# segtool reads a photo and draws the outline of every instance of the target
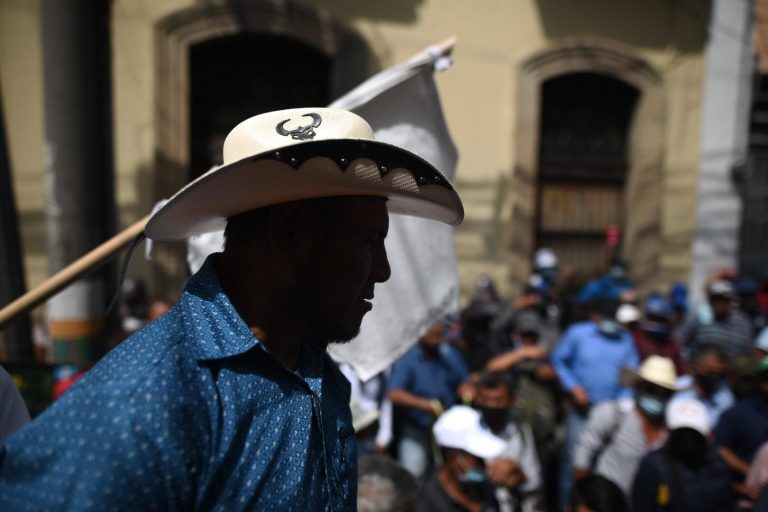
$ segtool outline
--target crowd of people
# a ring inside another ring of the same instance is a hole
[[[472,511],[729,511],[768,510],[768,391],[768,287],[722,270],[706,282],[706,301],[694,303],[681,283],[641,298],[620,261],[615,261],[606,275],[578,286],[560,272],[554,252],[544,249],[536,252],[534,271],[523,294],[511,303],[501,300],[490,278],[480,277],[474,294],[460,315],[436,322],[414,347],[385,372],[362,384],[349,367],[343,370],[352,383],[353,414],[366,420],[357,426],[360,458],[359,510]],[[383,484],[403,492],[390,494],[380,492]]]

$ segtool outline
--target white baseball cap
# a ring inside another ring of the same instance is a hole
[[[452,407],[438,418],[434,426],[433,431],[437,444],[441,447],[459,449],[483,459],[490,459],[498,457],[506,447],[506,442],[501,439],[482,426],[480,413],[470,407],[458,405]]]
[[[699,401],[695,399],[685,399],[682,398],[673,400],[667,405],[666,414],[667,429],[672,430],[683,428],[690,428],[706,436],[710,434],[710,426],[709,415],[704,405]]]
[[[640,320],[640,310],[635,306],[631,304],[622,304],[618,309],[616,315],[616,320],[621,323],[625,323],[636,322]]]
[[[546,248],[542,248],[537,250],[534,256],[534,266],[536,269],[540,269],[557,267],[558,261],[557,257],[555,253],[552,249]]]

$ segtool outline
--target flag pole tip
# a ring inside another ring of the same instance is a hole
[[[457,36],[453,35],[440,42],[435,45],[440,51],[443,55],[447,56],[451,54],[458,40]]]

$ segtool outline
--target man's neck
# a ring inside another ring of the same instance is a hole
[[[717,388],[713,389],[709,392],[705,392],[703,388],[694,382],[694,388],[699,398],[705,401],[712,401],[713,398],[717,391]]]
[[[293,309],[284,305],[285,301],[279,292],[272,293],[267,283],[263,283],[264,286],[257,286],[248,279],[248,275],[238,270],[239,266],[224,260],[225,254],[216,264],[216,269],[222,288],[241,317],[254,335],[266,348],[270,354],[281,362],[284,366],[292,371],[296,370],[301,349],[301,342],[296,331],[297,322],[286,314]]]
[[[647,446],[655,446],[665,433],[665,428],[662,424],[654,422],[649,418],[640,410],[636,408],[636,412],[640,420],[641,426]]]

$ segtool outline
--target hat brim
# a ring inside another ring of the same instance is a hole
[[[336,196],[386,196],[389,212],[430,219],[457,226],[463,219],[463,206],[451,183],[430,163],[416,155],[396,146],[372,140],[350,139],[312,141],[280,148],[252,156],[209,171],[184,187],[150,218],[145,229],[146,236],[152,240],[175,241],[225,228],[227,218],[253,209],[296,200]]]
[[[676,381],[673,381],[652,379],[642,376],[636,369],[625,367],[621,369],[619,376],[621,384],[626,387],[632,387],[636,384],[638,380],[643,380],[672,391],[679,391]]]

